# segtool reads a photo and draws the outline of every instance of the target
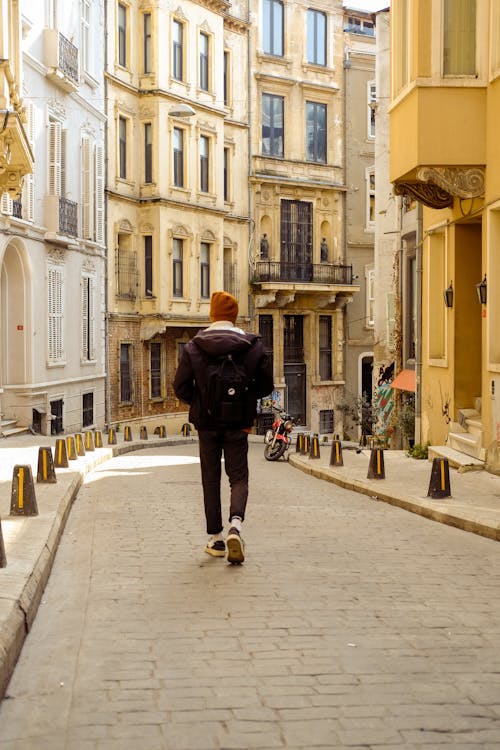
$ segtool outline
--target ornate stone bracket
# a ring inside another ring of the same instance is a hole
[[[471,199],[484,195],[485,171],[483,167],[434,167],[426,166],[418,169],[415,181],[399,182],[395,185],[395,194],[400,195],[409,194],[425,205],[439,209],[452,206],[455,197],[462,199]]]

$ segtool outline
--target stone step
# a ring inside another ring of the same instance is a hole
[[[13,427],[5,429],[3,427],[1,431],[3,437],[7,437],[15,435],[24,434],[28,433],[28,429],[29,428],[20,426],[18,427]]]
[[[458,421],[465,428],[467,419],[481,419],[481,413],[474,409],[459,409],[457,413]]]
[[[459,473],[464,473],[470,471],[476,471],[484,469],[484,461],[467,455],[448,446],[429,446],[428,453],[428,457],[431,461],[435,458],[447,458],[450,467],[457,469]]]
[[[484,461],[486,457],[486,450],[481,445],[481,436],[468,433],[454,433],[450,432],[448,435],[447,443],[449,447],[459,451],[467,455],[478,459]]]
[[[474,435],[478,435],[482,436],[483,430],[482,425],[482,421],[479,419],[466,419],[467,432]]]

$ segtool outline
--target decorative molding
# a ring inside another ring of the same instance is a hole
[[[59,248],[50,248],[47,250],[48,262],[55,264],[62,265],[65,261],[65,251]]]
[[[454,167],[422,167],[417,172],[417,179],[424,182],[435,184],[453,196],[465,199],[475,198],[484,195],[485,185],[485,172],[484,168],[478,167],[460,168]]]
[[[433,183],[415,182],[399,182],[394,185],[394,191],[396,195],[404,196],[408,194],[428,207],[441,209],[453,206],[453,196]]]
[[[58,119],[65,120],[66,118],[66,111],[62,103],[58,100],[53,98],[48,100],[47,105],[48,110],[50,115],[54,116]]]
[[[127,219],[123,219],[117,223],[117,228],[119,233],[120,231],[124,232],[131,233],[133,232],[133,227],[129,220]]]

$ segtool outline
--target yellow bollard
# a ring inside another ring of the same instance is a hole
[[[330,459],[330,466],[343,466],[342,446],[340,440],[333,440],[332,445]]]
[[[126,425],[124,429],[124,441],[128,441],[126,442],[132,441],[132,433],[130,425]]]
[[[68,456],[66,440],[62,438],[58,438],[56,441],[54,456],[54,465],[59,468],[67,468],[69,465],[68,460]]]
[[[103,446],[102,432],[98,430],[95,431],[94,440],[95,448],[102,448]]]
[[[311,440],[309,455],[309,458],[314,459],[320,459],[320,449],[319,438],[318,434],[314,434]]]
[[[38,515],[38,511],[32,474],[30,465],[21,466],[16,464],[13,471],[13,476],[11,492],[11,499],[10,516],[15,515],[33,516]]]
[[[76,433],[75,436],[75,444],[76,452],[78,456],[84,456],[85,454],[85,450],[84,446],[83,435],[80,433]]]
[[[94,451],[95,446],[94,445],[94,440],[92,432],[88,430],[84,432],[84,446],[86,451]]]
[[[51,447],[41,447],[39,448],[37,478],[37,482],[44,483],[56,483],[57,481],[54,466],[54,464]]]
[[[67,448],[68,458],[70,460],[76,460],[77,458],[77,454],[76,449],[75,440],[74,436],[68,436],[66,440],[67,444]]]
[[[116,433],[114,428],[109,428],[108,437],[108,443],[109,445],[116,444],[117,442]]]
[[[140,431],[140,439],[145,440],[149,439],[148,438],[147,426],[141,426]]]
[[[379,448],[372,448],[371,453],[369,467],[368,471],[367,478],[372,479],[381,479],[385,478],[385,473],[384,460],[383,449]]]

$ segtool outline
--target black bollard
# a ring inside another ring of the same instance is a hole
[[[16,465],[13,470],[13,475],[11,493],[11,499],[10,516],[16,516],[20,515],[29,516],[34,516],[38,515],[38,509],[36,499],[31,467],[30,465],[20,466],[22,465]]]
[[[40,447],[38,457],[37,482],[44,483],[56,483],[57,481],[54,466],[54,464],[51,447]]]
[[[333,440],[331,451],[330,460],[330,466],[343,466],[342,446],[340,440]]]
[[[437,499],[451,496],[449,470],[449,463],[447,458],[434,458],[432,466],[430,483],[429,485],[428,496],[434,499]]]
[[[369,467],[368,471],[367,478],[372,479],[381,479],[385,478],[384,457],[383,453],[383,449],[379,448],[372,448],[371,453]]]

